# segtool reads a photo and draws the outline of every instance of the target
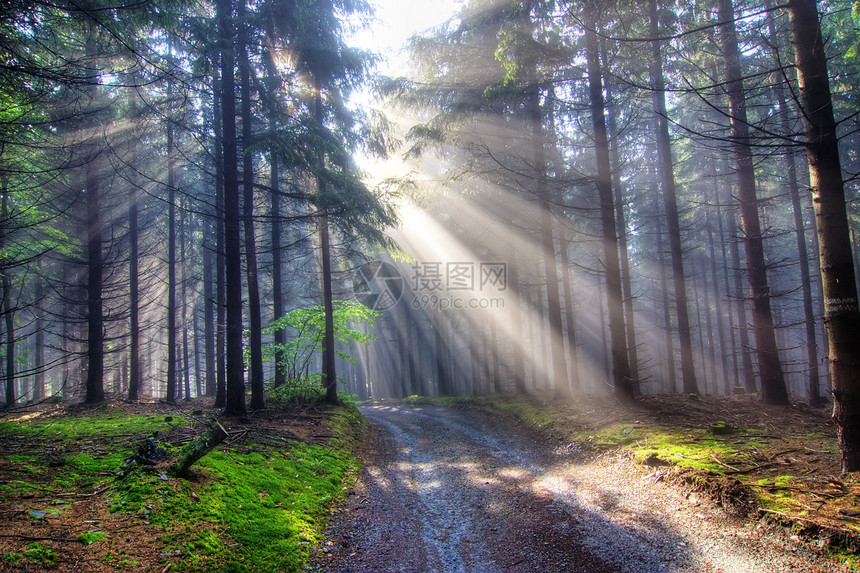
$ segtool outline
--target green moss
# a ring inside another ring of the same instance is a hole
[[[44,546],[38,543],[31,543],[23,550],[23,556],[29,561],[49,566],[54,564],[56,557],[55,552],[51,549]]]
[[[3,553],[2,558],[2,562],[12,564],[16,563],[22,560],[23,556],[20,552],[11,552]]]
[[[134,513],[162,529],[161,542],[172,550],[181,551],[182,558],[175,568],[187,571],[238,570],[259,571],[303,571],[314,545],[319,543],[328,515],[328,506],[350,486],[360,466],[350,453],[351,434],[364,423],[354,406],[347,405],[329,412],[329,430],[344,437],[328,441],[328,447],[304,444],[285,450],[254,444],[254,451],[213,451],[199,461],[195,468],[200,478],[192,482],[139,470],[118,481],[109,494],[112,512]]]
[[[504,398],[500,399],[495,399],[491,402],[487,403],[492,409],[496,409],[505,414],[511,415],[536,428],[541,428],[545,429],[552,425],[554,418],[551,412],[533,404],[514,398]]]
[[[81,533],[77,538],[78,541],[86,545],[89,545],[99,541],[105,538],[106,534],[102,531],[93,530]]]
[[[830,546],[828,550],[830,557],[855,571],[860,571],[860,557],[854,552],[838,546]]]

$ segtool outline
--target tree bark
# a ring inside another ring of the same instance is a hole
[[[139,320],[140,310],[139,261],[139,228],[138,203],[139,199],[137,170],[133,165],[129,175],[128,220],[129,224],[129,354],[129,370],[128,401],[137,401],[139,396],[141,372],[140,361],[140,324]],[[132,162],[136,162],[138,156],[137,151],[138,141],[136,134],[132,132],[129,138],[129,157]],[[133,104],[133,92],[129,90],[129,107],[136,118],[136,108]]]
[[[215,111],[213,125],[215,137],[216,208],[215,219],[215,279],[216,291],[215,296],[216,318],[215,343],[216,373],[216,383],[214,408],[226,407],[226,271],[225,248],[224,207],[224,156],[223,115],[221,103],[222,84],[219,71],[216,67],[215,94],[213,106]]]
[[[338,404],[337,389],[334,326],[333,291],[331,261],[330,229],[327,211],[327,207],[323,204],[318,220],[318,230],[320,243],[321,275],[321,285],[324,313],[324,326],[322,356],[322,385],[326,392],[326,401],[331,404]],[[320,130],[324,129],[324,115],[322,95],[322,83],[318,78],[315,82],[314,104],[315,108],[315,118]],[[317,176],[318,193],[323,196],[325,191],[326,181],[320,172]],[[324,157],[320,156],[318,168],[324,169]]]
[[[241,416],[246,414],[244,376],[241,270],[241,259],[238,190],[238,168],[236,122],[236,111],[232,9],[232,0],[218,0],[217,9],[222,46],[221,55],[221,101],[223,148],[224,198],[224,232],[226,323],[226,387],[225,414],[229,416]]]
[[[239,0],[238,9],[238,19],[241,31],[239,37],[239,62],[241,90],[243,167],[242,171],[244,236],[249,320],[249,339],[250,361],[249,380],[251,388],[251,410],[260,410],[265,408],[264,393],[264,378],[262,352],[262,325],[258,279],[256,239],[254,224],[254,181],[252,144],[253,140],[252,130],[250,66],[248,54],[248,26],[245,0]]]
[[[635,332],[635,318],[630,268],[630,258],[628,246],[628,232],[624,207],[625,203],[624,190],[621,180],[621,162],[619,148],[619,134],[616,119],[618,112],[614,101],[608,55],[605,44],[605,40],[601,38],[600,45],[603,62],[604,84],[607,109],[606,118],[610,150],[612,180],[615,202],[615,214],[617,229],[622,286],[622,296],[624,303],[624,314],[628,355],[632,379],[638,384],[639,379],[638,366],[638,351]]]
[[[807,366],[808,370],[807,391],[809,404],[814,407],[822,406],[826,402],[821,396],[818,363],[818,348],[812,299],[812,289],[805,227],[800,196],[797,168],[797,150],[793,147],[788,147],[785,152],[784,159],[788,189],[794,216],[795,233],[798,252],[798,260],[807,351]],[[790,110],[787,100],[785,84],[779,84],[774,88],[778,108],[782,117],[782,129],[785,136],[790,138],[792,130],[789,117]],[[768,33],[775,46],[782,44],[783,36],[777,33],[774,23],[774,14],[770,14],[768,21]],[[774,0],[768,0],[767,7],[771,8]],[[780,65],[779,58],[775,58],[775,64]]]
[[[213,259],[212,247],[204,242],[202,247],[203,253],[203,270],[204,338],[204,353],[205,373],[204,392],[207,397],[216,395],[215,344],[215,325],[214,292]],[[204,241],[211,236],[211,229],[209,223],[204,220],[204,225],[207,232],[204,232]]]
[[[820,249],[820,264],[825,303],[825,327],[829,336],[829,352],[834,402],[833,417],[837,425],[843,472],[860,471],[860,336],[860,318],[850,236],[835,121],[827,71],[827,61],[822,40],[816,2],[812,0],[788,0],[788,8],[791,24],[800,92],[800,101],[806,134],[806,148]]]
[[[588,13],[587,20],[588,24],[585,34],[591,114],[594,136],[598,172],[596,181],[600,204],[606,284],[606,295],[609,318],[609,325],[612,360],[613,383],[616,395],[622,402],[629,402],[633,400],[634,393],[627,353],[624,323],[622,292],[612,186],[609,146],[605,118],[605,108],[602,84],[602,78],[597,37],[593,24],[596,20],[589,5],[586,9]]]
[[[537,180],[536,194],[541,204],[541,246],[544,265],[545,283],[549,329],[549,339],[552,380],[552,387],[557,395],[568,398],[571,394],[565,358],[563,329],[553,227],[552,202],[551,192],[547,180],[546,139],[543,122],[545,116],[540,101],[541,93],[534,79],[527,94],[532,147],[535,173]]]
[[[732,0],[719,0],[720,37],[725,65],[731,124],[731,135],[738,179],[738,196],[740,203],[753,318],[753,323],[761,380],[761,399],[769,404],[788,404],[788,395],[775,336],[761,226],[759,217],[756,185],[739,51]]]
[[[17,394],[15,390],[15,343],[14,320],[14,311],[12,307],[11,276],[11,268],[9,264],[2,270],[2,287],[3,291],[2,308],[5,325],[6,346],[5,351],[6,356],[4,377],[5,391],[5,404],[6,408],[15,406],[17,401]],[[2,222],[7,225],[9,221],[8,196],[8,180],[4,173],[2,183]],[[5,248],[5,239],[0,232],[0,249]]]
[[[656,40],[660,35],[656,0],[649,0],[650,31],[653,38],[650,70],[652,94],[656,125],[657,142],[661,179],[668,231],[679,338],[683,391],[687,394],[699,394],[694,363],[683,256],[677,200],[677,194],[665,99],[665,84],[662,68],[662,59],[660,43]]]
[[[96,141],[97,121],[92,115],[97,111],[91,108],[88,120],[87,145],[88,154],[85,170],[85,180],[87,208],[87,369],[85,403],[98,403],[104,400],[103,378],[104,374],[104,327],[102,293],[103,287],[102,232],[101,205],[99,178],[99,153]],[[92,102],[97,102],[99,93],[99,76],[96,62],[98,58],[98,51],[95,23],[91,22],[86,47],[87,58],[93,65],[86,70],[90,80],[90,94]]]
[[[165,400],[169,403],[174,403],[176,398],[177,360],[176,352],[177,348],[176,333],[177,329],[176,316],[177,312],[176,293],[176,201],[174,135],[174,127],[172,119],[173,82],[171,77],[167,79],[167,101],[168,111],[166,115],[167,143],[167,180],[168,202],[168,276],[167,289],[168,293],[167,320],[167,352],[166,395]]]

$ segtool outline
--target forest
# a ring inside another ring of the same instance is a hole
[[[0,8],[0,187],[0,277],[5,408],[43,402],[211,398],[229,417],[263,409],[269,395],[311,394],[336,403],[339,390],[364,398],[541,391],[563,398],[612,394],[622,401],[655,394],[713,395],[756,394],[767,404],[833,405],[846,472],[860,469],[860,329],[856,288],[858,212],[860,9],[849,0],[651,0],[647,2],[467,0],[447,22],[411,39],[405,49],[409,64],[394,76],[375,73],[379,54],[349,45],[355,31],[373,24],[373,6],[359,0],[16,1]]]

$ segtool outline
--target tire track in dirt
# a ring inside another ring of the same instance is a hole
[[[718,509],[689,502],[679,490],[645,481],[625,460],[596,462],[559,453],[506,421],[471,409],[389,403],[361,408],[377,432],[376,449],[353,496],[328,530],[326,544],[311,569],[336,573],[391,572],[589,572],[718,572],[835,571],[834,564],[821,562],[818,556],[773,540],[765,533],[731,520]]]

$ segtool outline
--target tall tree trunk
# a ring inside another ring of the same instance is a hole
[[[736,304],[736,313],[738,317],[738,324],[740,344],[742,349],[741,358],[742,387],[744,392],[750,394],[757,392],[757,388],[752,358],[754,350],[749,334],[750,326],[747,316],[747,300],[744,289],[739,244],[740,239],[736,235],[730,238],[729,246],[732,266],[734,271],[734,293]],[[740,230],[734,213],[730,209],[726,214],[731,229]]]
[[[241,89],[242,121],[243,175],[242,182],[244,203],[243,207],[245,252],[249,321],[250,378],[251,394],[251,410],[260,410],[265,408],[264,393],[264,378],[262,352],[262,326],[257,269],[256,240],[254,225],[254,181],[252,144],[253,140],[252,131],[250,64],[248,54],[248,24],[246,16],[245,0],[239,0],[238,9],[238,18],[241,28],[239,40],[239,62]]]
[[[570,369],[570,378],[572,391],[576,393],[581,391],[581,383],[579,373],[575,315],[574,302],[571,282],[572,280],[572,275],[570,267],[567,236],[567,232],[563,230],[565,240],[562,241],[561,254],[561,263],[564,275],[562,280],[563,286],[563,293],[565,301],[565,323],[567,335],[568,362]]]
[[[39,401],[46,396],[45,379],[45,349],[44,312],[38,306],[44,298],[44,281],[42,273],[42,264],[40,259],[37,263],[36,281],[34,298],[37,304],[37,314],[35,324],[34,347],[34,388],[32,397],[33,401]]]
[[[216,382],[214,408],[226,407],[226,381],[227,377],[226,360],[226,272],[225,247],[224,206],[224,162],[223,113],[221,107],[221,98],[222,84],[219,71],[216,69],[214,108],[214,116],[216,180],[215,247],[215,279],[216,291],[215,296],[216,318],[215,343],[216,373]]]
[[[660,215],[659,197],[662,193],[657,190],[657,184],[655,172],[649,169],[652,176],[651,182],[653,191],[652,196],[652,210],[655,216],[656,230],[656,247],[658,258],[659,279],[660,291],[662,295],[662,314],[664,333],[664,350],[666,373],[666,382],[660,386],[670,393],[677,392],[677,376],[675,364],[675,355],[673,347],[673,343],[670,301],[665,254],[664,236],[662,222]]]
[[[137,401],[139,396],[141,372],[140,361],[140,323],[139,318],[140,312],[139,259],[139,211],[138,206],[139,196],[137,170],[133,162],[129,177],[128,216],[129,226],[129,353],[129,370],[128,401]],[[138,140],[136,133],[131,133],[129,139],[129,161],[136,162],[138,158],[137,148]],[[136,107],[133,103],[133,92],[129,90],[129,107],[136,116]]]
[[[731,375],[726,378],[726,395],[733,393],[735,385],[739,383],[740,375],[737,338],[735,334],[735,314],[731,305],[732,292],[730,278],[730,268],[728,256],[727,238],[725,228],[723,209],[723,200],[718,187],[716,196],[718,233],[721,248],[724,276],[724,287],[726,295],[726,308],[729,320],[728,337],[730,342],[732,365]]]
[[[665,99],[665,82],[663,77],[661,47],[659,42],[660,32],[656,0],[649,0],[650,32],[653,38],[650,70],[652,94],[652,102],[654,106],[661,181],[667,221],[669,241],[672,263],[673,282],[679,337],[683,391],[687,394],[698,394],[699,390],[696,378],[691,337],[685,276],[684,269],[676,186]]]
[[[334,309],[331,260],[330,232],[327,208],[323,206],[318,221],[318,227],[321,255],[321,280],[324,315],[322,385],[326,392],[326,401],[331,404],[338,404],[336,372],[334,325]],[[321,81],[315,80],[315,117],[320,129],[324,129],[323,115],[322,92]],[[317,177],[318,191],[320,195],[324,194],[326,183],[321,173]],[[323,168],[324,158],[320,157],[319,169]]]
[[[566,397],[571,395],[565,358],[563,329],[553,227],[552,201],[551,192],[547,178],[546,139],[543,125],[545,114],[541,106],[539,85],[534,80],[528,90],[527,97],[535,175],[537,179],[537,196],[541,203],[541,243],[544,266],[545,283],[549,329],[549,340],[551,367],[551,385],[557,395]]]
[[[183,372],[185,389],[184,396],[185,400],[191,400],[190,381],[189,340],[188,308],[187,299],[188,278],[186,258],[186,235],[188,231],[187,227],[186,210],[183,206],[180,221],[180,260],[181,270],[180,297],[181,311],[180,311],[182,334]],[[190,233],[193,234],[193,228]]]
[[[585,34],[591,114],[597,158],[597,186],[600,202],[607,301],[615,394],[621,401],[628,402],[632,401],[634,393],[626,346],[621,281],[611,176],[610,156],[605,117],[605,108],[602,84],[602,79],[597,36],[592,25],[588,25]],[[589,14],[586,21],[592,24],[596,21],[593,14]],[[594,9],[589,4],[586,10],[590,11]]]
[[[621,164],[619,148],[619,135],[616,119],[618,112],[615,104],[605,39],[601,38],[600,44],[603,63],[604,82],[607,110],[606,117],[611,159],[612,182],[615,198],[615,213],[621,270],[622,290],[627,346],[632,379],[638,384],[639,377],[638,370],[638,352],[635,333],[635,319],[630,268],[630,260],[627,237],[628,233],[624,207],[625,203],[624,190],[621,179]]]
[[[515,242],[511,247],[511,257],[507,266],[509,283],[509,289],[511,293],[511,311],[510,318],[512,335],[511,339],[513,368],[513,382],[515,391],[519,394],[526,394],[525,363],[523,346],[524,341],[519,337],[523,330],[522,305],[523,301],[522,292],[523,288],[519,276],[519,258],[517,246]]]
[[[87,204],[87,342],[87,371],[85,403],[98,403],[104,400],[103,378],[104,374],[104,327],[102,293],[103,285],[102,232],[99,161],[100,161],[97,141],[97,120],[90,116],[87,121],[89,129],[87,135],[89,139],[87,143],[88,156],[85,168],[85,180]],[[86,47],[87,58],[93,64],[86,71],[90,80],[89,89],[94,108],[99,94],[99,75],[97,67],[98,53],[95,23],[91,22]]]
[[[17,397],[14,384],[15,378],[15,345],[14,322],[14,312],[12,306],[11,277],[11,265],[1,269],[2,275],[2,285],[3,293],[2,306],[5,322],[6,348],[5,347],[6,358],[4,378],[5,392],[5,407],[11,407],[16,405]],[[4,227],[8,225],[9,221],[8,196],[8,180],[5,173],[2,177],[2,222]],[[0,249],[5,249],[5,240],[4,233],[0,230]]]
[[[271,200],[270,204],[272,264],[272,293],[273,321],[281,318],[284,314],[282,256],[282,243],[281,203],[280,184],[280,167],[278,154],[273,144],[269,151],[270,174],[269,181]],[[274,48],[274,17],[270,11],[270,16],[266,18],[267,45],[265,62],[268,72],[269,122],[270,138],[274,143],[278,130],[278,122],[281,112],[278,95],[279,91],[280,77],[275,59],[276,55]],[[276,349],[274,359],[274,387],[280,387],[286,383],[285,352]],[[273,341],[277,348],[282,348],[286,341],[286,332],[283,328],[273,332]],[[272,11],[276,0],[272,0]]]
[[[732,0],[719,0],[720,37],[725,61],[729,110],[731,121],[731,134],[738,178],[738,196],[740,203],[753,318],[753,323],[761,380],[761,399],[769,404],[788,404],[788,395],[777,346],[771,306],[761,226],[759,216],[755,177],[746,109],[746,105]]]
[[[279,172],[279,164],[277,154],[273,152],[270,155],[271,219],[272,273],[273,294],[272,298],[273,310],[273,321],[284,316],[282,257],[280,207]],[[285,366],[283,362],[286,356],[282,350],[276,350],[275,354],[274,377],[274,386],[278,387],[286,384]],[[286,342],[286,330],[278,329],[273,334],[273,341],[280,349]]]
[[[215,355],[216,351],[215,344],[215,304],[213,283],[215,279],[213,275],[212,246],[204,243],[203,248],[203,270],[204,338],[204,350],[205,374],[204,391],[206,396],[216,396],[216,375],[215,366],[216,360]],[[204,218],[204,223],[207,230],[204,234],[204,241],[211,236],[211,226]]]
[[[717,336],[719,343],[719,368],[715,365],[715,370],[719,370],[721,375],[715,380],[715,395],[720,393],[716,390],[719,386],[718,380],[722,378],[722,394],[731,395],[732,387],[728,373],[728,356],[725,339],[723,300],[720,294],[717,265],[716,244],[714,238],[712,214],[714,207],[718,208],[718,199],[715,192],[713,197],[707,192],[710,187],[706,187],[704,199],[707,207],[705,226],[708,239],[709,261],[711,284],[713,291],[717,331]],[[725,250],[722,255],[725,256]]]
[[[822,406],[825,402],[821,396],[818,363],[818,348],[812,299],[812,290],[805,227],[801,203],[797,169],[797,151],[789,145],[784,156],[788,189],[793,211],[798,258],[807,351],[807,366],[808,372],[807,385],[808,403],[814,407]],[[793,130],[790,124],[789,114],[791,110],[787,102],[786,87],[783,83],[775,87],[778,108],[782,117],[782,129],[785,136],[790,137]],[[768,19],[768,33],[775,46],[782,44],[782,39],[775,29],[773,12]],[[773,0],[767,0],[768,9],[773,7]],[[775,58],[777,65],[780,58]]]
[[[800,91],[800,101],[806,132],[806,147],[820,249],[820,264],[825,300],[825,327],[829,336],[829,352],[834,400],[833,416],[837,425],[843,472],[860,471],[860,336],[860,312],[858,308],[857,293],[837,136],[827,70],[827,61],[822,40],[816,2],[812,0],[788,0],[788,10],[791,22]]]
[[[225,414],[229,416],[241,416],[246,413],[244,375],[241,270],[241,259],[238,190],[238,169],[236,119],[233,28],[231,0],[218,0],[217,9],[222,46],[221,53],[221,100],[223,148],[224,200],[224,239],[226,318],[226,389]]]
[[[169,404],[176,400],[177,360],[176,352],[177,348],[176,334],[177,330],[176,275],[176,196],[174,136],[174,130],[172,109],[173,105],[173,80],[169,77],[167,85],[167,163],[168,211],[168,277],[167,288],[168,292],[167,323],[167,344],[168,350],[167,359],[166,400]]]

